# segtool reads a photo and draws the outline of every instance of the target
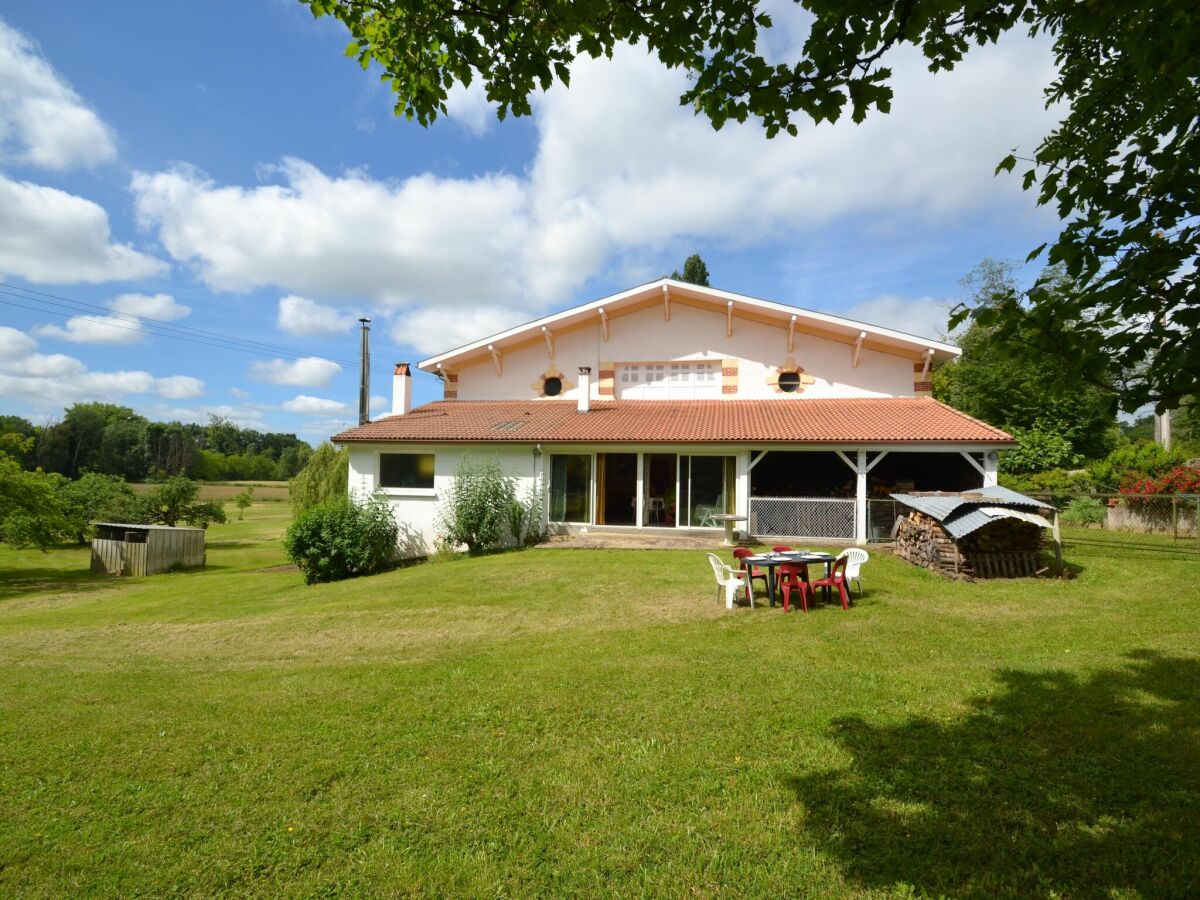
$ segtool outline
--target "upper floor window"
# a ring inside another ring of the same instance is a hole
[[[698,361],[666,363],[631,363],[618,365],[618,380],[621,396],[627,399],[683,399],[721,397],[720,362]]]
[[[385,488],[413,489],[430,489],[434,488],[435,459],[434,454],[408,453],[381,453],[379,457],[379,486]]]

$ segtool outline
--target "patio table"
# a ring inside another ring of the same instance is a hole
[[[742,515],[730,514],[712,514],[708,517],[712,520],[723,523],[725,531],[725,537],[723,545],[729,547],[738,545],[733,536],[733,526],[735,522],[747,521],[747,517]]]
[[[773,553],[744,557],[743,562],[748,566],[757,566],[767,569],[767,578],[770,606],[774,608],[776,597],[776,580],[775,570],[778,566],[787,564],[794,565],[800,564],[809,565],[816,563],[823,563],[825,567],[825,577],[830,576],[836,557],[827,553],[792,552]],[[827,586],[823,591],[823,601],[829,602],[830,590]]]

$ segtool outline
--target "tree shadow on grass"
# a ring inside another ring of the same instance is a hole
[[[72,571],[56,567],[33,568],[23,567],[10,569],[0,569],[0,601],[32,594],[74,593],[101,590],[114,586],[114,577],[102,574],[92,573],[87,569]]]
[[[835,736],[853,759],[845,768],[791,779],[806,812],[806,831],[850,879],[869,889],[913,889],[917,894],[961,896],[1111,896],[1178,897],[1200,895],[1200,660],[1139,652],[1123,666],[1082,677],[1068,672],[1003,671],[998,694],[974,700],[964,717],[951,721],[913,719],[898,725],[875,726],[855,717],[835,722]]]

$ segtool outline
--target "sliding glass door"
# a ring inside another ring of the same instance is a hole
[[[732,456],[718,456],[698,455],[681,457],[680,474],[680,494],[687,499],[681,518],[682,523],[692,527],[720,527],[720,523],[711,518],[714,514],[730,513],[735,509],[734,492],[736,481],[736,458]]]
[[[548,518],[551,522],[587,524],[591,522],[592,459],[591,454],[552,454],[550,458],[550,482]]]

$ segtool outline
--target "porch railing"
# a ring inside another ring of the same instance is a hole
[[[783,535],[795,537],[830,538],[849,540],[854,539],[855,500],[841,498],[754,497],[750,498],[749,529],[753,535]]]

